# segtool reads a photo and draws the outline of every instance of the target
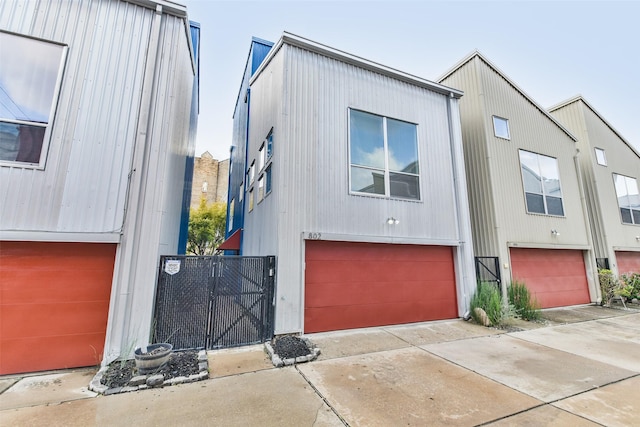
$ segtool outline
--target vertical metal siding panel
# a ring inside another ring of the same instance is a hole
[[[593,241],[595,256],[599,258],[607,258],[608,256],[605,241],[604,242],[605,231],[603,227],[602,216],[600,209],[597,188],[594,182],[594,168],[597,167],[593,159],[594,154],[593,149],[589,147],[589,142],[584,119],[581,108],[577,102],[558,111],[553,112],[552,115],[557,119],[574,134],[578,140],[578,146],[580,150],[580,159],[582,176],[585,192],[586,202],[590,217],[590,226],[593,237]],[[608,180],[614,192],[612,180]]]
[[[494,194],[498,205],[497,218],[506,242],[514,242],[544,244],[559,244],[588,245],[587,230],[581,205],[578,183],[578,177],[573,158],[576,152],[576,143],[554,123],[518,92],[505,80],[487,65],[483,63],[482,80],[486,110],[486,127],[492,129],[491,115],[498,115],[509,119],[511,141],[489,136],[489,155],[492,160],[491,164],[494,186]],[[527,214],[518,153],[518,149],[522,149],[557,158],[561,184],[565,217]],[[560,230],[560,236],[556,238],[551,235],[550,229]]]
[[[604,224],[606,228],[606,235],[610,246],[615,247],[640,248],[639,244],[635,237],[639,235],[640,231],[636,225],[622,224],[620,216],[619,207],[613,181],[613,173],[629,176],[636,179],[640,187],[640,159],[588,106],[580,103],[586,126],[585,128],[590,147],[585,149],[594,155],[594,147],[604,148],[608,166],[603,167],[594,162],[594,176],[600,201]]]
[[[0,168],[0,201],[3,206],[12,206],[11,210],[3,211],[0,220],[3,229],[26,230],[89,232],[107,232],[119,229],[122,221],[128,171],[139,103],[140,89],[152,11],[124,2],[11,2],[2,4],[2,28],[67,44],[69,48],[56,115],[54,119],[46,166],[42,171],[6,167]],[[96,24],[98,15],[100,24]]]
[[[301,313],[303,290],[303,231],[344,234],[360,238],[368,236],[391,237],[406,237],[453,240],[457,239],[457,224],[453,214],[455,207],[452,191],[452,170],[445,96],[285,44],[279,54],[284,54],[284,106],[282,131],[277,131],[275,154],[278,175],[274,177],[274,191],[278,192],[280,207],[278,211],[278,255],[280,259],[278,274],[276,333],[302,330]],[[409,121],[418,124],[422,200],[418,202],[393,200],[349,195],[348,128],[348,107]],[[392,230],[384,221],[392,214],[402,222]],[[252,95],[256,92],[267,68],[252,86]],[[251,127],[257,119],[252,105]]]
[[[106,2],[97,19],[97,29],[88,54],[91,58],[84,73],[84,83],[80,94],[81,102],[68,169],[66,185],[58,228],[62,231],[107,231],[118,230],[122,223],[125,195],[139,108],[142,80],[145,64],[150,25],[153,11],[123,2]]]
[[[477,78],[477,66],[475,61],[471,61],[442,81],[452,87],[463,89],[464,95],[460,101],[460,110],[467,181],[475,256],[497,256],[499,248],[493,203],[493,190],[490,179],[489,170],[489,161],[487,149],[487,131],[484,116],[483,94]]]

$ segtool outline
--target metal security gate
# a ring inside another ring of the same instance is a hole
[[[501,282],[500,270],[499,261],[498,257],[475,257],[476,278],[478,282],[483,282],[492,283],[499,287]]]
[[[205,348],[210,349],[224,348],[265,342],[273,337],[275,270],[275,257],[213,256],[162,256],[160,260],[153,329],[153,342],[169,342],[177,349]]]

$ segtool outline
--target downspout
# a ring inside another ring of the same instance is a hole
[[[457,223],[459,236],[459,245],[457,249],[457,276],[462,288],[458,292],[458,313],[460,317],[466,317],[470,305],[470,301],[476,287],[473,259],[473,247],[469,204],[466,183],[466,177],[464,165],[464,154],[460,127],[454,127],[453,122],[460,123],[459,115],[454,117],[453,111],[455,99],[452,92],[447,101],[447,113],[451,153],[452,157],[452,167],[454,186]]]
[[[589,264],[587,278],[589,283],[594,290],[594,295],[597,303],[601,302],[602,298],[597,271],[597,265],[595,256],[592,236],[590,231],[592,230],[589,213],[587,207],[585,193],[583,185],[582,174],[579,157],[580,153],[579,149],[576,149],[576,154],[573,156],[577,174],[581,205],[584,219],[588,244],[590,248],[588,252],[588,260]]]
[[[141,245],[140,238],[141,219],[139,218],[141,209],[140,196],[143,192],[144,182],[144,174],[147,169],[147,158],[150,129],[150,118],[153,100],[155,72],[158,59],[162,18],[162,6],[157,4],[150,34],[138,118],[129,175],[129,186],[127,190],[125,204],[127,210],[123,224],[120,243],[116,257],[110,302],[103,360],[101,366],[105,366],[120,356],[130,356],[122,352],[133,352],[131,338],[127,332],[131,326],[131,319],[133,287],[135,282],[135,270]]]

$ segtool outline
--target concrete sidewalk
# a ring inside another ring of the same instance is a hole
[[[640,410],[640,313],[592,306],[545,310],[546,325],[520,321],[508,332],[457,320],[307,335],[323,351],[317,361],[284,368],[273,368],[261,346],[209,352],[211,379],[194,383],[108,396],[97,396],[86,389],[96,369],[84,369],[24,377],[0,377],[0,425],[23,426],[213,425],[230,426],[385,426],[408,425],[426,426],[523,425],[550,426],[628,426],[636,424]]]

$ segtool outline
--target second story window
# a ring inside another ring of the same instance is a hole
[[[638,189],[637,180],[634,178],[617,174],[613,174],[616,193],[620,211],[621,219],[624,224],[635,224],[640,225],[640,197]]]
[[[67,50],[66,46],[0,31],[0,164],[27,167],[43,167],[54,114],[61,83],[62,71]]]
[[[534,213],[558,216],[564,216],[562,194],[557,159],[523,150],[519,152],[526,203],[526,208],[529,213]]]
[[[417,125],[415,124],[351,109],[349,119],[350,181],[350,192],[356,194],[369,194],[390,197],[420,200],[420,189],[417,132]]]

